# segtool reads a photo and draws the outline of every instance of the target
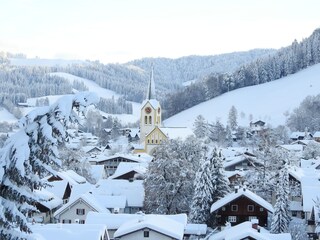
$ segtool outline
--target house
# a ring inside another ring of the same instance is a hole
[[[320,131],[318,131],[314,133],[313,138],[315,141],[320,142]]]
[[[124,180],[103,179],[98,182],[95,187],[91,191],[94,196],[121,196],[125,197],[126,201],[125,202],[125,206],[123,210],[124,213],[129,213],[133,214],[142,210],[144,202],[144,191],[143,180],[136,180],[132,181]]]
[[[148,219],[152,215],[155,219],[159,216],[163,218],[177,222],[184,226],[186,232],[189,232],[186,234],[193,234],[197,230],[201,234],[207,229],[201,224],[199,227],[197,223],[196,225],[188,226],[187,221],[187,214],[165,215],[158,215],[138,213],[136,214],[111,214],[103,213],[91,212],[87,214],[86,224],[105,224],[108,228],[108,232],[111,240],[114,238],[114,233],[122,226],[130,222],[135,222],[142,219],[146,215]],[[134,238],[137,239],[142,239],[140,238]]]
[[[120,179],[133,181],[131,180],[139,179],[141,180],[145,177],[143,177],[146,172],[148,164],[143,163],[125,162],[121,162],[113,175],[108,178],[111,179]]]
[[[67,240],[110,240],[108,233],[106,225],[98,224],[88,224],[84,228],[82,224],[63,224],[57,223],[59,224],[36,224],[30,225],[30,227],[36,240]]]
[[[40,189],[42,190],[36,190],[34,191],[40,200],[36,202],[35,207],[37,208],[38,212],[33,212],[30,217],[29,220],[30,222],[45,223],[53,223],[53,214],[58,208],[62,206],[63,202],[63,200],[55,195],[44,188]]]
[[[218,226],[221,226],[228,222],[233,226],[243,222],[252,220],[253,219],[258,219],[261,226],[267,226],[268,220],[268,214],[273,212],[273,208],[271,204],[267,202],[259,196],[244,187],[238,189],[236,188],[234,192],[230,193],[224,197],[212,204],[210,212],[216,216]]]
[[[265,125],[266,123],[264,121],[258,120],[259,121],[251,122],[250,123],[250,129],[252,134],[256,134],[262,131],[263,129],[264,131]]]
[[[138,163],[148,163],[150,160],[140,155],[124,154],[115,154],[117,155],[107,156],[101,155],[94,158],[90,158],[89,161],[92,165],[103,165],[105,168],[107,175],[110,176],[114,174],[118,166],[121,162]]]
[[[313,137],[311,133],[307,132],[293,132],[290,134],[290,138],[292,141],[303,140],[312,139]]]
[[[108,232],[111,240],[112,239],[116,238],[115,233],[118,231],[118,234],[121,234],[121,232],[126,226],[130,225],[134,225],[140,221],[144,220],[143,224],[150,223],[150,224],[155,221],[148,222],[148,219],[155,219],[158,225],[162,228],[161,232],[164,232],[167,227],[163,225],[162,221],[173,223],[174,227],[178,222],[182,227],[182,235],[184,230],[188,231],[188,234],[193,234],[197,229],[200,234],[207,230],[202,225],[197,227],[197,224],[190,226],[188,226],[187,222],[187,218],[186,214],[168,215],[155,215],[151,214],[149,215],[141,213],[135,214],[109,214],[103,213],[91,212],[87,215],[86,224],[105,224],[108,228]],[[132,239],[142,239],[143,237],[140,232],[141,237],[136,238]],[[169,227],[167,231],[173,228]],[[151,232],[148,237],[151,238]],[[125,237],[120,239],[126,239]],[[123,227],[122,230],[119,228]],[[151,230],[152,233],[154,230]],[[164,239],[167,239],[166,236]],[[164,238],[157,238],[162,239]]]
[[[120,226],[114,234],[114,239],[124,239],[122,240],[131,239],[142,239],[147,238],[151,240],[160,240],[158,239],[166,240],[170,240],[174,239],[178,240],[182,240],[184,235],[184,225],[176,221],[171,219],[164,216],[156,215],[143,215],[143,213],[140,217],[127,222]]]
[[[272,234],[271,234],[266,230],[258,225],[257,221],[253,220],[254,221],[246,221],[235,226],[232,226],[228,224],[221,232],[216,233],[209,237],[209,240],[231,240],[246,239],[251,240],[249,239],[260,240],[290,240],[292,239],[290,233]]]
[[[248,170],[256,167],[257,166],[262,166],[262,163],[257,160],[257,158],[252,156],[245,153],[234,157],[227,158],[223,163],[223,165],[226,171],[244,170]]]
[[[60,208],[54,213],[54,216],[57,221],[57,222],[64,223],[75,223],[84,224],[87,215],[90,211],[106,213],[110,213],[101,203],[96,200],[92,194],[88,193],[89,194],[84,194],[75,199],[71,200]]]

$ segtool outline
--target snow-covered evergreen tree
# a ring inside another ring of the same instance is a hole
[[[202,115],[198,115],[196,119],[195,119],[193,132],[197,138],[203,138],[207,136],[208,126],[207,122],[203,116]]]
[[[232,131],[235,131],[237,129],[238,125],[237,119],[238,115],[237,110],[235,107],[236,106],[232,106],[229,111],[228,120],[228,124]]]
[[[196,175],[194,183],[194,188],[195,188],[191,206],[190,218],[192,222],[197,223],[206,223],[211,226],[214,220],[211,218],[210,211],[211,206],[214,202],[223,197],[230,192],[229,183],[228,179],[225,175],[221,157],[215,148],[210,155],[210,156],[205,159]]]
[[[194,170],[191,162],[183,157],[184,156],[182,146],[182,142],[178,140],[169,140],[161,145],[156,149],[154,154],[155,158],[149,165],[144,184],[145,190],[145,200],[144,204],[146,212],[150,213],[167,214],[188,213],[193,191]]]
[[[289,179],[288,168],[285,158],[284,161],[284,165],[280,168],[278,180],[276,190],[276,202],[274,207],[274,211],[272,219],[271,228],[271,232],[274,233],[285,233],[289,232],[289,226],[291,218],[290,219],[289,208],[290,210],[289,201]]]
[[[52,167],[60,164],[57,147],[59,143],[65,140],[67,136],[66,127],[68,122],[78,122],[80,119],[76,111],[83,113],[86,107],[97,101],[97,97],[93,94],[89,93],[80,93],[64,97],[50,107],[42,107],[31,112],[21,120],[21,130],[8,139],[2,149],[0,149],[0,178],[1,182],[0,187],[0,239],[12,240],[25,239],[32,239],[31,231],[27,222],[26,215],[31,211],[35,210],[33,204],[39,200],[33,192],[36,189],[40,189],[48,184],[40,179],[48,173],[55,173]]]
[[[212,159],[205,158],[203,161],[200,168],[196,174],[194,185],[194,193],[191,205],[190,214],[190,221],[193,223],[208,223],[210,216],[210,211],[211,205],[213,201],[212,197],[214,192],[214,177],[212,173],[213,172],[212,168],[213,166]]]

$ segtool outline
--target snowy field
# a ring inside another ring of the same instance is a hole
[[[238,111],[238,124],[244,126],[248,126],[251,114],[254,120],[262,120],[271,125],[276,126],[285,123],[286,119],[285,113],[292,112],[294,108],[298,107],[305,97],[309,95],[316,95],[320,93],[320,64],[318,64],[294,74],[275,81],[255,86],[243,88],[230,92],[181,112],[164,121],[164,126],[181,126],[192,127],[196,117],[201,114],[210,123],[218,119],[224,124],[226,124],[231,106],[234,105]]]
[[[5,109],[1,107],[0,108],[0,122],[16,123],[17,121],[17,119],[9,112]]]

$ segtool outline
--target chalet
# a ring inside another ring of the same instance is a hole
[[[303,140],[312,139],[313,137],[311,133],[307,132],[292,132],[290,136],[290,138],[292,141]]]
[[[69,224],[71,223],[75,223],[84,224],[85,222],[86,217],[89,211],[100,212],[105,213],[110,212],[89,193],[90,194],[84,194],[70,201],[57,210],[54,214],[54,216],[57,221],[57,222]]]
[[[227,225],[221,232],[214,234],[210,237],[209,236],[209,240],[221,240],[242,239],[246,239],[251,240],[249,239],[260,240],[290,240],[292,239],[290,233],[272,234],[271,234],[266,230],[262,227],[261,228],[255,220],[251,221],[246,221],[235,226],[233,226]]]
[[[30,226],[34,236],[35,240],[66,240],[110,240],[108,233],[106,225],[98,224],[87,224],[85,228],[80,224],[61,224],[34,224]]]
[[[223,198],[212,204],[211,209],[211,213],[215,215],[217,222],[218,226],[223,226],[227,221],[233,226],[246,221],[250,221],[257,218],[261,226],[267,226],[268,222],[268,214],[273,213],[273,209],[272,205],[257,195],[246,188],[242,188],[238,189],[236,188],[234,192],[230,193]]]
[[[104,165],[107,175],[110,176],[114,174],[118,166],[121,162],[134,163],[146,163],[150,161],[140,155],[136,155],[116,154],[117,155],[109,156],[105,156],[101,155],[94,158],[89,158],[89,162],[94,165]]]
[[[108,178],[111,179],[115,179],[113,180],[120,179],[132,181],[136,179],[140,179],[141,180],[143,179],[147,169],[147,164],[139,163],[135,163],[121,162],[113,175]]]
[[[228,158],[224,161],[223,165],[226,171],[244,170],[248,170],[253,168],[257,166],[261,166],[262,164],[256,158],[244,153],[238,156]]]
[[[127,232],[126,236],[121,234],[124,233],[124,229],[127,229],[130,225],[137,227],[136,225],[139,221],[143,224],[149,223],[153,225],[154,220],[157,220],[157,224],[162,228],[157,229],[161,235],[167,231],[172,231],[169,229],[175,229],[165,224],[171,222],[174,226],[180,226],[177,230],[181,231],[180,227],[182,226],[182,236],[184,230],[186,235],[198,235],[194,232],[197,230],[200,235],[206,234],[206,227],[202,224],[198,226],[197,224],[192,225],[188,226],[187,222],[187,218],[186,214],[168,215],[156,215],[150,214],[146,215],[142,213],[136,214],[110,214],[91,212],[87,214],[86,224],[105,224],[108,228],[108,232],[111,239],[117,239],[114,237],[121,237],[121,239],[127,239],[127,237],[132,236],[136,233],[141,235],[130,239],[143,239],[144,234],[143,231],[139,231],[140,227],[134,231]],[[154,238],[155,233],[156,229],[152,226],[145,226],[144,230],[145,229],[149,231],[149,238]],[[165,234],[164,238],[155,238],[158,239],[169,239],[165,236],[169,234]],[[150,218],[152,221],[148,222]],[[114,234],[117,232],[117,235]],[[178,225],[175,223],[179,223]],[[159,237],[160,235],[156,235]]]
[[[131,239],[142,239],[147,238],[151,240],[159,240],[157,239],[170,240],[174,239],[178,240],[182,240],[184,235],[184,225],[176,221],[171,219],[164,216],[156,215],[141,215],[140,217],[127,222],[120,226],[114,234],[114,239],[124,239],[122,240]]]
[[[255,134],[260,132],[265,128],[265,124],[267,124],[263,121],[259,120],[258,121],[252,122],[250,122],[250,129],[252,134]]]

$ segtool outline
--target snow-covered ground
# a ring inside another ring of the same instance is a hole
[[[55,73],[51,73],[49,74],[61,77],[62,77],[72,82],[75,80],[81,81],[85,84],[84,85],[88,87],[89,91],[94,92],[100,97],[105,98],[110,98],[114,97],[114,99],[117,99],[121,96],[115,92],[101,87],[96,83],[94,81],[83,78],[70,74],[62,72],[57,72]],[[141,103],[131,102],[133,106],[133,114],[109,114],[102,112],[100,113],[104,116],[106,116],[110,115],[114,117],[117,117],[123,124],[130,123],[134,123],[139,120],[140,116],[140,109]]]
[[[292,112],[294,108],[298,107],[305,97],[309,95],[316,95],[320,93],[320,64],[318,64],[294,74],[275,81],[255,86],[243,88],[224,94],[218,97],[195,106],[175,115],[164,121],[165,126],[181,126],[192,127],[196,117],[201,114],[209,122],[213,122],[218,119],[224,124],[226,124],[231,106],[234,105],[238,111],[238,123],[244,126],[248,126],[251,114],[254,120],[262,120],[273,126],[285,123],[286,119],[285,113]]]

